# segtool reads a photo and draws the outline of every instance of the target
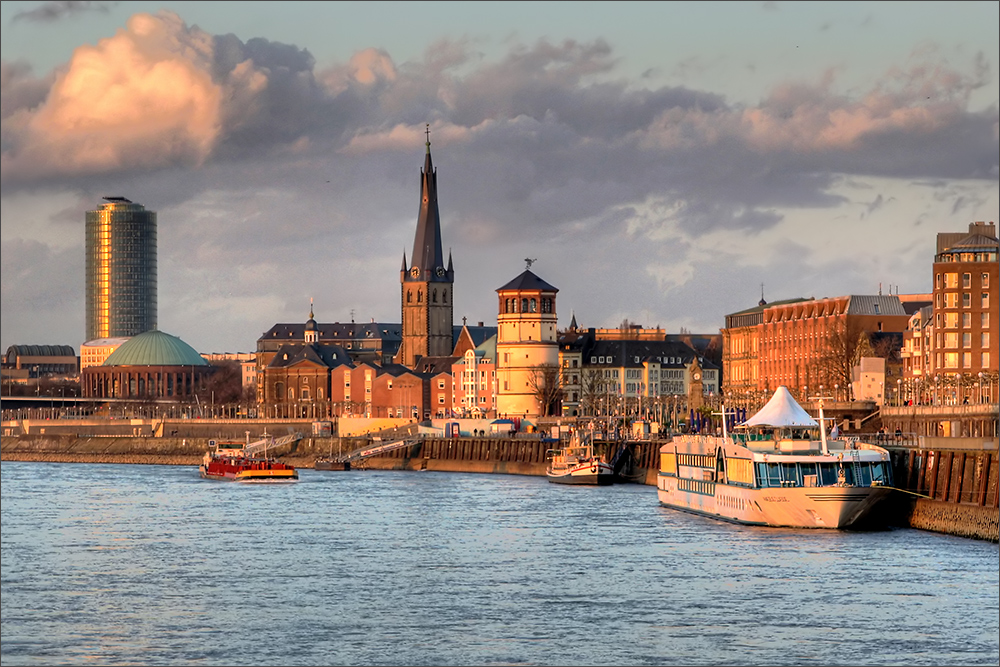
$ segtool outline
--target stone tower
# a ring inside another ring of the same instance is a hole
[[[546,393],[545,386],[558,382],[559,347],[557,339],[556,288],[546,282],[530,271],[530,267],[497,291],[499,298],[496,363],[497,367],[497,413],[501,416],[537,417],[546,414],[542,396],[551,396],[552,391]]]

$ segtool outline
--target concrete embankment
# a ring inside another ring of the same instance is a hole
[[[131,437],[108,436],[92,437],[41,434],[22,436],[5,436],[0,443],[0,458],[5,461],[17,461],[173,465],[198,465],[209,448],[211,438]],[[487,438],[478,439],[462,438],[443,440],[424,440],[409,448],[366,459],[359,467],[371,469],[396,470],[435,470],[439,471],[531,475],[545,475],[547,445],[538,440],[522,441],[515,439]],[[306,437],[289,446],[271,452],[297,468],[312,468],[316,458],[347,452],[374,444],[370,438],[336,438]]]

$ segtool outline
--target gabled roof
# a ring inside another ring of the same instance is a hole
[[[802,427],[817,427],[818,423],[797,403],[786,387],[783,385],[778,387],[774,394],[764,407],[739,426]]]
[[[558,292],[558,289],[540,278],[529,270],[526,270],[518,276],[502,287],[496,290],[498,292],[512,290],[520,290],[533,291],[535,290],[553,292]]]
[[[496,354],[497,336],[495,332],[492,336],[487,339],[480,345],[476,349],[477,356],[480,356],[485,359],[496,362]]]
[[[309,363],[330,369],[343,364],[351,364],[351,357],[341,346],[294,343],[281,346],[269,363],[268,368],[287,368],[302,363]]]
[[[777,306],[813,300],[812,298],[801,297],[797,298],[794,298],[769,302],[764,302],[750,308],[726,315],[727,317],[748,314],[756,312],[763,312],[764,309]]]
[[[401,364],[392,363],[388,363],[380,366],[373,365],[378,375],[386,374],[396,378],[406,374],[416,375],[413,369],[411,369]]]
[[[414,372],[433,375],[444,373],[450,374],[452,365],[458,361],[462,357],[448,356],[426,356],[420,358],[414,365]]]
[[[593,365],[589,358],[595,356],[606,359],[605,365],[612,367],[640,367],[644,361],[657,361],[662,367],[673,368],[683,368],[688,366],[694,358],[700,357],[698,352],[690,346],[680,341],[630,340],[604,340],[598,339],[584,351],[584,365]],[[719,367],[707,359],[699,359],[700,366],[707,369],[716,369]],[[602,365],[599,360],[596,365]]]
[[[498,327],[462,325],[464,326],[453,326],[453,339],[455,343],[453,350],[453,355],[458,357],[463,356],[466,350],[476,348],[489,338],[496,335]]]
[[[846,313],[850,315],[907,315],[905,310],[898,296],[892,295],[851,295]]]

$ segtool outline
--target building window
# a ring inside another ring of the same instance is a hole
[[[947,349],[953,349],[958,347],[958,334],[954,332],[948,332],[944,334],[944,342],[943,347]]]
[[[963,333],[962,336],[963,345],[961,346],[964,348],[971,348],[972,338],[971,333]]]
[[[968,352],[963,353],[963,368],[971,368],[971,360],[972,354]]]
[[[990,284],[989,277],[989,273],[981,273],[981,287],[985,289],[989,287],[989,282]]]
[[[957,328],[958,324],[958,313],[950,312],[944,314],[944,323],[945,328]]]
[[[439,379],[438,384],[439,389],[444,389],[445,387],[445,382],[443,379]]]
[[[962,273],[962,284],[963,288],[967,289],[971,288],[971,273]]]
[[[981,328],[988,329],[990,325],[990,318],[988,312],[982,312],[981,315]]]
[[[989,367],[990,363],[990,352],[986,351],[982,353],[982,358],[981,367],[985,369]]]
[[[971,308],[971,298],[972,298],[970,293],[963,293],[962,296],[963,308]]]
[[[981,335],[981,348],[988,349],[990,345],[990,332],[983,332]]]
[[[945,273],[945,289],[954,289],[958,287],[958,273]]]
[[[951,369],[958,368],[958,352],[950,352],[944,354],[944,367]]]
[[[962,313],[962,328],[971,328],[971,313]]]
[[[984,310],[989,308],[989,293],[983,292],[981,295],[981,306]]]

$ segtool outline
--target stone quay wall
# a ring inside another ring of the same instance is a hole
[[[998,542],[998,472],[1000,468],[996,451],[890,448],[897,492],[887,506],[890,524]],[[537,438],[506,438],[494,437],[424,438],[411,446],[377,455],[355,464],[357,468],[387,470],[415,470],[544,476],[548,451],[558,443]],[[0,442],[0,458],[5,461],[29,461],[179,465],[198,466],[209,447],[209,438],[44,435],[4,436]],[[312,468],[316,458],[340,454],[376,444],[371,438],[307,437],[272,454],[299,468]],[[626,481],[655,486],[661,441],[629,442],[620,475]],[[609,457],[614,451],[615,443],[595,443]]]

